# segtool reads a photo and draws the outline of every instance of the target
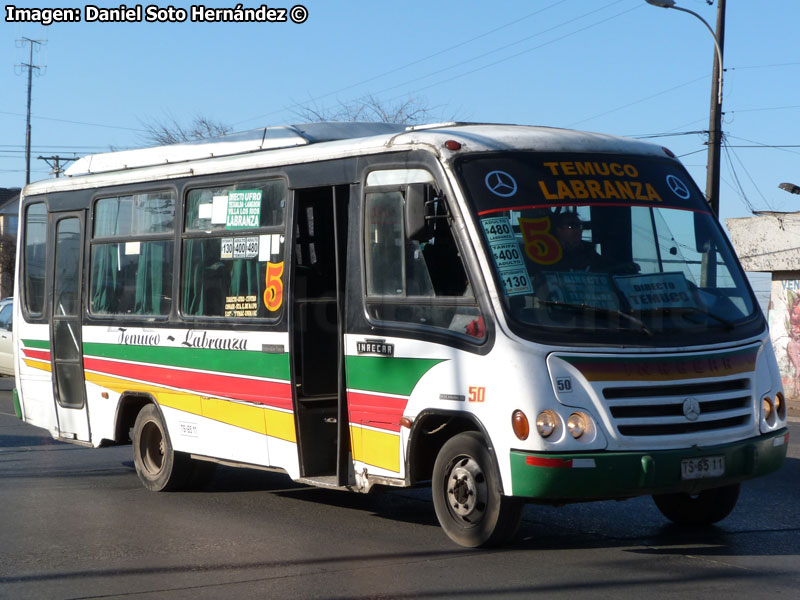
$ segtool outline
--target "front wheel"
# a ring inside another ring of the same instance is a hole
[[[499,545],[510,541],[518,532],[522,519],[524,503],[517,498],[503,496],[500,492],[500,484],[494,461],[481,435],[475,432],[465,432],[455,436],[445,443],[437,456],[433,471],[432,489],[434,506],[437,517],[446,534],[454,541],[462,546],[471,547]]]
[[[174,452],[167,431],[157,407],[151,403],[141,409],[135,421],[133,431],[133,444],[134,462],[137,473],[144,486],[152,491],[172,491],[181,489],[186,485],[191,474],[191,461],[187,455]]]
[[[656,505],[663,515],[676,524],[685,525],[710,525],[722,520],[732,512],[738,500],[740,489],[740,483],[706,490],[695,494],[681,493],[654,495],[653,499]]]

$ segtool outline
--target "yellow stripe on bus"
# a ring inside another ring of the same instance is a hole
[[[352,452],[354,460],[399,473],[400,469],[399,457],[400,447],[400,437],[396,434],[358,427],[351,424],[350,428]]]
[[[35,359],[24,358],[23,360],[27,367],[43,370],[48,372],[52,372],[51,362],[40,361]]]
[[[292,414],[266,407],[242,404],[221,399],[204,397],[200,395],[177,391],[146,383],[127,380],[111,376],[87,372],[86,377],[87,381],[118,393],[129,392],[142,392],[153,396],[160,405],[191,414],[208,418],[219,422],[264,435],[296,443],[294,419]]]

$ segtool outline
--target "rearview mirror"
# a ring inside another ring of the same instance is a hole
[[[709,222],[706,214],[694,212],[694,226],[696,251],[702,253],[708,250],[713,239],[713,234],[709,226]]]

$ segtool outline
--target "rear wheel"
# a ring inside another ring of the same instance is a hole
[[[740,484],[733,484],[727,486],[705,490],[696,494],[681,493],[657,495],[653,495],[654,502],[663,515],[676,524],[687,525],[709,525],[722,520],[732,512],[738,500],[740,489]]]
[[[192,465],[188,455],[174,452],[167,431],[157,407],[151,403],[142,408],[137,416],[133,430],[133,440],[134,462],[137,473],[144,486],[152,491],[172,491],[180,489],[186,485],[192,473]]]
[[[454,437],[444,444],[437,457],[433,471],[433,501],[438,520],[448,537],[460,545],[470,547],[498,545],[508,542],[518,533],[525,504],[517,498],[503,496],[500,492],[500,485],[494,461],[481,435],[475,432],[465,432]]]

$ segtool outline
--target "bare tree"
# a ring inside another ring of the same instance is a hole
[[[142,135],[145,142],[160,145],[182,143],[221,136],[232,132],[232,127],[226,124],[215,121],[205,116],[197,115],[187,124],[180,123],[172,114],[160,119],[153,119],[149,121],[139,120],[146,132]]]
[[[362,98],[348,102],[339,101],[336,107],[323,107],[316,105],[307,105],[291,110],[295,115],[306,122],[338,121],[363,121],[406,124],[410,125],[417,124],[429,120],[432,110],[422,99],[411,97],[393,104],[383,102],[371,94]]]

